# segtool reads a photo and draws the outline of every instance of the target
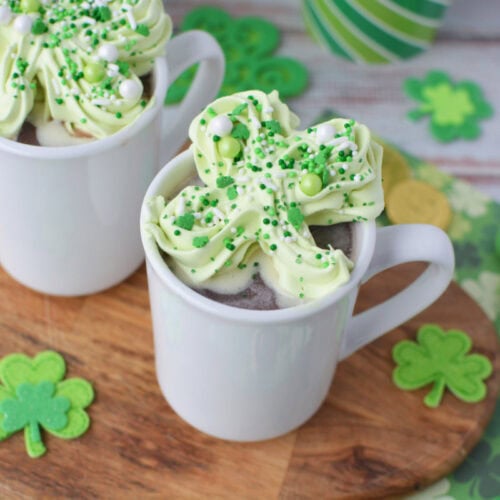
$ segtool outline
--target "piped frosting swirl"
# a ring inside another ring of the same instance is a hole
[[[144,94],[140,77],[151,71],[155,57],[163,54],[172,30],[171,20],[164,10],[161,0],[41,0],[0,0],[0,137],[15,138],[26,119],[37,125],[51,120],[62,121],[70,133],[78,131],[96,138],[109,136],[133,122],[151,102]]]
[[[348,281],[353,264],[340,249],[317,247],[308,226],[363,221],[376,217],[383,210],[383,194],[381,182],[382,148],[372,139],[368,128],[351,120],[334,119],[302,131],[296,130],[300,121],[279,99],[277,91],[267,95],[257,90],[221,98],[205,109],[192,123],[190,129],[191,149],[199,177],[205,185],[187,187],[168,203],[161,196],[149,201],[149,220],[145,227],[153,236],[161,249],[173,258],[176,264],[196,287],[210,287],[210,281],[245,269],[255,258],[256,252],[262,252],[269,257],[277,276],[276,288],[287,296],[308,300],[323,296]]]

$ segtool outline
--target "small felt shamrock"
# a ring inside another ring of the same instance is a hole
[[[0,403],[0,441],[24,428],[27,453],[34,458],[42,456],[46,451],[41,434],[41,427],[55,436],[65,439],[74,439],[85,433],[90,425],[90,419],[84,409],[91,404],[94,394],[92,387],[87,381],[77,378],[63,380],[66,369],[65,362],[60,354],[50,351],[39,353],[33,360],[22,354],[12,354],[5,357],[0,363]]]
[[[215,37],[223,49],[226,59],[226,75],[219,96],[226,95],[245,90],[258,89],[268,93],[277,89],[283,98],[299,95],[307,87],[308,75],[306,67],[292,58],[272,56],[280,43],[280,34],[276,26],[264,19],[257,17],[232,18],[226,11],[215,7],[203,6],[194,9],[186,15],[181,26],[181,32],[195,29],[207,31]],[[196,73],[196,66],[185,71],[169,88],[166,103],[178,103],[186,94]]]
[[[461,138],[468,140],[476,139],[482,133],[479,124],[480,120],[491,117],[493,113],[492,107],[484,98],[482,90],[476,83],[466,80],[455,83],[446,73],[439,71],[430,71],[423,80],[408,78],[404,83],[404,90],[409,97],[420,102],[420,106],[408,113],[408,117],[413,120],[417,120],[426,115],[431,115],[430,131],[435,138],[442,142],[447,142]]]
[[[433,408],[439,406],[446,386],[458,398],[466,402],[472,403],[481,401],[486,395],[486,387],[483,382],[492,372],[491,362],[484,356],[477,354],[467,355],[472,345],[471,339],[465,332],[453,329],[445,332],[437,325],[428,324],[421,327],[417,334],[417,342],[404,340],[395,345],[393,352],[393,358],[398,365],[393,374],[393,381],[400,388],[406,390],[414,390],[433,383],[433,388],[423,400],[426,405]]]

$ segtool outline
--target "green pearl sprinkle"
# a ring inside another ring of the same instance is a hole
[[[100,64],[91,62],[86,65],[83,72],[85,80],[90,83],[97,83],[103,80],[106,75],[106,72],[104,66]]]
[[[39,0],[21,0],[20,5],[21,10],[26,13],[33,13],[38,12],[41,6],[41,4]]]
[[[300,184],[300,188],[305,195],[309,196],[313,196],[317,194],[321,191],[322,187],[322,181],[320,177],[316,174],[312,173],[308,173],[301,178]]]
[[[218,144],[218,148],[219,152],[223,157],[228,158],[235,158],[239,153],[241,149],[238,140],[235,139],[229,136],[226,136],[221,139]]]

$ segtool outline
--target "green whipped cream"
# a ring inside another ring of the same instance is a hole
[[[52,120],[63,122],[70,133],[78,131],[96,138],[107,137],[132,123],[152,101],[144,93],[140,78],[151,71],[156,57],[162,55],[172,31],[171,21],[160,0],[0,0],[0,136],[15,139],[26,119],[37,126]]]
[[[353,264],[340,249],[317,247],[308,226],[371,220],[381,213],[384,204],[381,177],[382,148],[372,139],[368,128],[351,120],[334,119],[302,131],[296,130],[300,121],[280,100],[276,90],[268,95],[259,91],[251,91],[220,98],[203,111],[192,123],[189,132],[192,143],[191,149],[198,174],[205,186],[188,186],[167,203],[161,196],[149,201],[149,220],[144,228],[154,236],[159,247],[170,256],[192,286],[206,288],[239,272],[246,272],[261,252],[272,265],[274,271],[273,288],[286,296],[307,300],[322,297],[348,281]]]

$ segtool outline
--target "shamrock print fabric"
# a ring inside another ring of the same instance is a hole
[[[383,194],[381,182],[381,147],[373,141],[367,127],[348,120],[335,119],[302,131],[298,129],[299,119],[280,101],[276,91],[268,95],[256,90],[230,96],[217,100],[196,118],[190,127],[191,149],[198,175],[205,186],[191,186],[183,190],[167,204],[161,196],[149,203],[150,218],[146,227],[154,237],[161,249],[171,256],[189,281],[198,286],[206,286],[215,275],[218,279],[228,273],[248,270],[256,252],[261,252],[269,258],[277,275],[277,288],[288,297],[310,300],[322,296],[348,281],[352,264],[340,249],[316,247],[308,225],[328,225],[344,222],[366,221],[375,218],[383,209]]]
[[[308,70],[302,63],[292,58],[273,55],[280,42],[280,34],[277,28],[266,19],[255,17],[232,18],[227,12],[219,8],[208,6],[201,6],[188,13],[181,24],[181,31],[198,29],[206,31],[215,37],[223,49],[226,59],[226,72],[219,96],[227,95],[251,89],[258,89],[268,93],[276,89],[283,98],[293,97],[304,91],[308,82]],[[166,103],[178,103],[186,94],[196,73],[196,66],[185,71],[169,88]]]
[[[5,357],[0,362],[0,441],[19,431],[24,430],[25,443],[28,454],[33,458],[42,456],[46,451],[42,436],[41,429],[63,439],[74,439],[85,433],[90,426],[90,419],[85,410],[92,402],[94,395],[92,387],[88,382],[80,378],[64,379],[66,368],[64,360],[58,353],[47,351],[39,354],[32,359],[22,354],[12,354]]]
[[[485,313],[495,325],[497,332],[500,338],[500,260],[495,249],[495,243],[500,217],[500,204],[488,198],[474,187],[443,172],[434,166],[406,152],[396,148],[404,157],[411,168],[413,177],[430,184],[441,191],[448,199],[453,211],[453,216],[448,232],[454,246],[456,262],[455,273],[455,280],[483,309]],[[422,499],[439,500],[473,500],[496,499],[500,490],[500,476],[494,468],[500,458],[500,399],[493,417],[487,428],[482,440],[458,469],[440,482],[435,492],[432,486],[420,494]],[[384,212],[378,219],[379,226],[389,224]],[[384,148],[396,146],[385,144]]]
[[[493,115],[492,106],[485,100],[482,90],[476,83],[469,81],[453,82],[447,73],[439,71],[430,71],[423,80],[411,77],[404,82],[404,91],[411,98],[419,102],[419,106],[408,113],[409,119],[416,120],[430,114],[430,130],[432,134],[438,141],[447,142],[459,139],[473,140],[480,136],[481,132],[479,122]]]

